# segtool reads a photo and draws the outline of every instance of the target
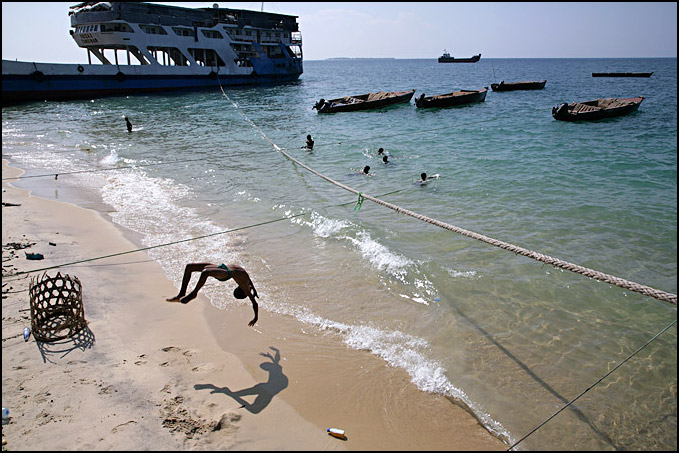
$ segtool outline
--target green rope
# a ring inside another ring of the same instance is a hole
[[[358,195],[358,199],[355,206],[354,207],[354,211],[359,211],[361,207],[364,200],[363,195],[362,197],[362,192],[359,192]]]

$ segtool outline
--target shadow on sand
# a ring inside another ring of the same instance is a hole
[[[261,412],[271,402],[272,398],[288,386],[288,378],[282,372],[282,368],[279,363],[280,361],[280,351],[276,348],[270,347],[275,353],[274,357],[269,353],[259,353],[272,361],[264,361],[259,367],[270,373],[267,382],[257,384],[252,387],[235,391],[230,390],[228,387],[218,387],[212,384],[197,384],[193,386],[195,390],[211,389],[211,393],[222,393],[232,398],[243,406],[240,406],[255,414]],[[251,404],[244,400],[243,396],[256,395],[255,401]]]

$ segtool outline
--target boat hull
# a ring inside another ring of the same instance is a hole
[[[318,109],[318,113],[330,113],[354,111],[375,109],[397,104],[402,103],[409,103],[416,90],[409,90],[411,91],[387,92],[388,96],[377,100],[362,100],[367,98],[372,94],[377,93],[369,93],[361,95],[352,96],[330,100],[325,103],[318,102],[314,107]],[[359,100],[359,102],[351,103],[343,103],[349,98],[353,98]]]
[[[302,71],[283,71],[267,74],[258,74],[255,70],[248,74],[227,74],[215,72],[209,68],[201,68],[175,67],[171,68],[134,65],[87,65],[17,62],[2,60],[2,104],[52,100],[59,101],[75,99],[88,99],[106,96],[123,96],[140,94],[211,88],[222,86],[271,84],[297,81]]]
[[[486,88],[481,90],[467,90],[449,93],[442,95],[416,98],[415,103],[418,108],[425,108],[446,107],[466,105],[471,103],[484,102],[488,90]]]
[[[528,90],[536,90],[543,89],[546,83],[546,79],[541,81],[528,81],[505,83],[495,84],[491,84],[491,89],[496,92],[503,91]]]
[[[481,57],[481,53],[470,58],[464,58],[446,57],[444,56],[438,57],[438,62],[441,63],[475,63],[479,61]]]
[[[605,73],[592,73],[592,77],[638,77],[647,78],[652,76],[653,72],[607,72]]]
[[[578,103],[562,104],[552,109],[552,115],[556,120],[567,121],[590,121],[622,116],[636,111],[645,98],[642,96],[635,98],[614,99],[616,98],[602,99]],[[612,107],[605,107],[603,103],[615,105]]]

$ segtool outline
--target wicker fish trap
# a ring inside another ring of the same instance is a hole
[[[84,315],[84,310],[82,302],[82,286],[77,277],[72,277],[58,273],[55,277],[50,277],[46,273],[39,277],[31,278],[29,292],[32,333],[37,340],[44,342],[52,342],[73,336],[87,324]]]

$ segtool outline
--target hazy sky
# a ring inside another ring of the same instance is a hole
[[[437,58],[446,48],[455,57],[468,57],[481,52],[485,58],[583,58],[618,57],[677,57],[677,2],[543,3],[365,2],[264,2],[264,11],[298,16],[303,39],[303,50],[305,61],[339,57]],[[68,9],[79,2],[2,2],[2,59],[78,64],[87,61],[86,51],[78,47],[69,35],[70,23]],[[238,9],[262,10],[262,2],[218,2],[220,6]],[[214,2],[153,2],[188,7],[211,7]]]

